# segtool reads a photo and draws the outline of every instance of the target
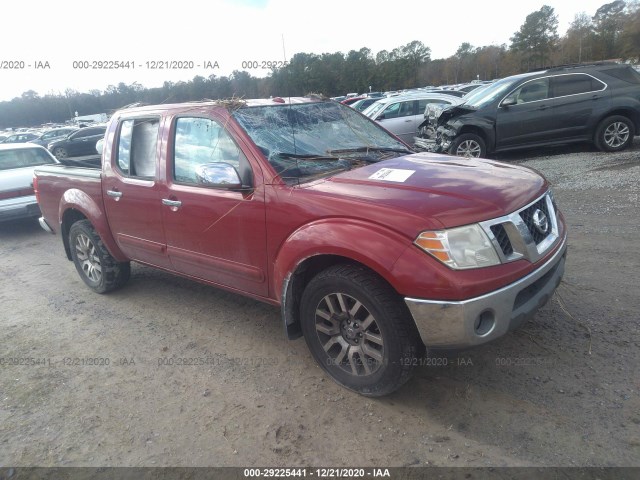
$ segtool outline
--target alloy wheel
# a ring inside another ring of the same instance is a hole
[[[97,254],[95,246],[89,237],[83,233],[81,233],[76,238],[76,244],[75,246],[77,258],[81,266],[83,272],[86,277],[93,282],[99,283],[102,277],[102,269],[100,260]]]
[[[315,327],[318,338],[331,363],[339,367],[346,372],[355,376],[364,376],[373,374],[379,369],[383,362],[384,356],[384,341],[375,318],[365,306],[358,300],[344,293],[332,293],[323,297],[318,304],[315,311]]]

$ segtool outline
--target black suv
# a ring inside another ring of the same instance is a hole
[[[436,146],[438,151],[445,152],[460,156],[483,157],[495,153],[515,149],[590,141],[603,151],[617,151],[628,148],[640,126],[640,74],[628,65],[613,63],[556,67],[504,78],[479,91],[470,93],[463,104],[444,110],[437,120]]]

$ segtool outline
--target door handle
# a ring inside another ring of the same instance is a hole
[[[412,121],[411,119],[408,119],[403,122],[408,123]]]
[[[123,193],[118,191],[112,190],[107,190],[107,195],[117,200],[122,197]]]
[[[176,208],[178,208],[182,205],[181,201],[175,200],[166,199],[162,199],[162,204],[168,206]]]
[[[547,108],[547,106],[543,104],[543,106],[542,104],[539,108],[539,110],[546,110]]]

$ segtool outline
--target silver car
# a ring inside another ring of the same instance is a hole
[[[38,217],[40,213],[33,186],[33,170],[38,166],[48,164],[54,164],[59,162],[43,147],[27,143],[25,144],[0,144],[0,222],[21,218]]]
[[[444,94],[434,93],[416,93],[400,95],[381,99],[363,111],[361,112],[377,122],[389,131],[397,136],[406,143],[410,145],[414,144],[414,139],[418,134],[418,127],[424,120],[424,113],[427,105],[431,103],[437,103],[449,105],[460,103],[459,98]]]

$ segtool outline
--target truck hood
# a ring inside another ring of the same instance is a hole
[[[340,198],[347,200],[343,208],[370,221],[376,221],[413,235],[415,229],[446,228],[484,221],[511,213],[542,195],[549,188],[546,181],[539,173],[527,168],[489,160],[454,157],[430,153],[419,153],[383,161],[345,172],[313,185],[312,190],[331,195],[334,202]]]

